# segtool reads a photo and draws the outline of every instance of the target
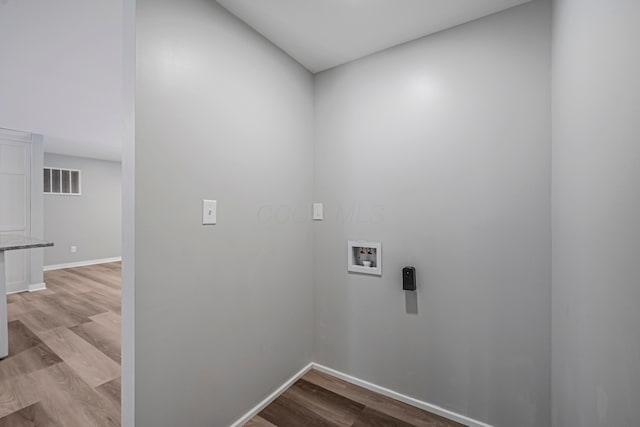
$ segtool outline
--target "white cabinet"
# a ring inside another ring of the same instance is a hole
[[[0,234],[16,234],[30,236],[30,216],[31,184],[30,180],[31,138],[30,134],[0,129]],[[18,251],[6,253],[7,261],[7,292],[25,289],[29,283],[29,277],[30,259],[28,251]]]

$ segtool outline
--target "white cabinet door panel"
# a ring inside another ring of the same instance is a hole
[[[20,175],[4,174],[0,172],[0,232],[7,232],[11,231],[22,234],[27,227],[26,220],[27,213],[25,201],[27,198],[28,188],[26,188],[26,180],[24,175]]]
[[[12,292],[16,290],[23,290],[29,284],[28,269],[28,250],[22,250],[18,251],[9,251],[5,253],[7,292]]]
[[[21,134],[14,132],[5,132],[0,129],[0,234],[15,234],[30,235],[30,146],[28,134]],[[7,288],[9,292],[26,288],[29,283],[29,251],[11,251],[6,253],[6,266]]]
[[[23,143],[15,142],[10,143],[6,140],[5,143],[0,145],[0,172],[4,174],[18,174],[23,175],[28,171],[25,169],[27,165],[27,154]]]

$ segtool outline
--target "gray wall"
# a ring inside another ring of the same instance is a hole
[[[553,216],[553,425],[558,427],[637,426],[640,418],[640,264],[639,260],[640,248],[640,91],[640,3],[636,0],[556,0],[554,10]]]
[[[316,86],[316,112],[317,128],[315,200],[325,202],[326,221],[315,224],[316,361],[341,371],[496,426],[549,426],[550,352],[550,1],[538,1],[318,74]],[[383,277],[346,274],[346,241],[356,239],[382,241]],[[417,267],[418,289],[416,296],[401,291],[401,268],[407,264]]]
[[[44,251],[44,266],[117,257],[121,256],[121,197],[122,191],[121,162],[107,161],[46,153],[44,160],[45,167],[57,167],[81,170],[82,196],[44,195],[44,228],[45,238],[54,242],[55,246]],[[77,246],[77,253],[71,253],[71,246]]]
[[[313,76],[292,59],[210,0],[138,0],[137,5],[136,198],[136,328],[136,426],[225,426],[236,420],[312,359],[313,333],[312,233],[310,212],[313,177]],[[202,227],[202,199],[218,199],[218,225]]]
[[[31,147],[31,180],[30,184],[31,188],[30,194],[31,202],[30,216],[31,220],[30,232],[32,237],[44,239],[44,220],[43,169],[44,159],[43,136],[38,134],[32,134]],[[33,249],[29,250],[30,262],[29,283],[33,285],[41,285],[44,281],[43,274],[44,252],[52,248],[45,249]]]
[[[122,384],[121,389],[122,427],[134,427],[135,423],[135,98],[136,68],[136,0],[123,0],[123,50],[124,58],[123,83],[122,164],[122,178],[123,182],[122,193],[122,219],[123,223],[122,234],[122,329]]]

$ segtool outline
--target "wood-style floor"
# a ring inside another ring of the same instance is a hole
[[[249,427],[407,427],[418,426],[425,427],[460,427],[460,424],[349,383],[316,370],[311,370],[244,426]]]
[[[120,262],[46,272],[47,290],[8,295],[9,356],[0,362],[0,427],[111,427],[120,425],[120,309],[121,305]],[[252,427],[409,427],[413,426],[438,427],[460,427],[460,424],[359,387],[312,369],[245,426]]]
[[[120,262],[48,272],[44,274],[47,290],[8,295],[9,356],[0,362],[0,427],[85,427],[120,426],[120,348],[121,301]]]

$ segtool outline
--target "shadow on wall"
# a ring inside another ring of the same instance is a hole
[[[405,291],[405,295],[406,313],[416,315],[419,313],[418,306],[418,300],[417,291]]]

